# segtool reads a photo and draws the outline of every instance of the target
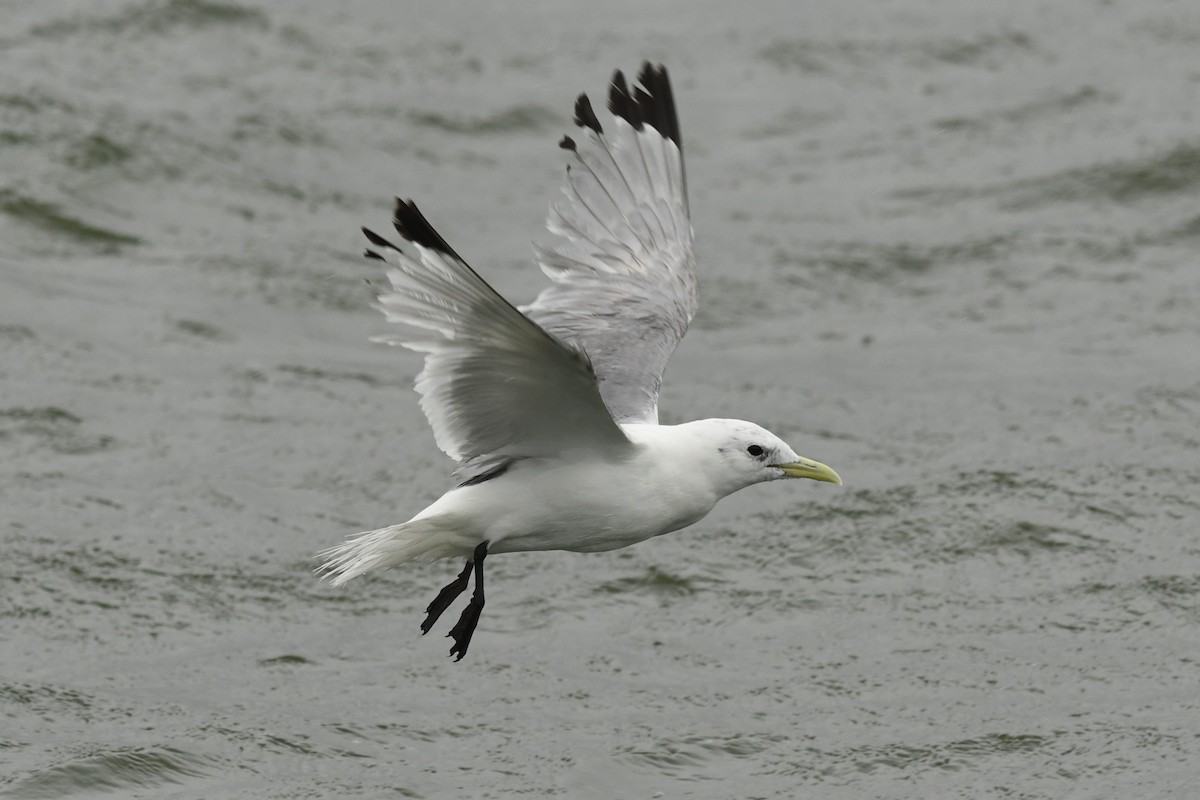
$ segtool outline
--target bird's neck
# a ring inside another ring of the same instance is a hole
[[[663,475],[670,475],[676,484],[687,489],[693,496],[702,497],[714,504],[722,498],[749,485],[744,476],[729,470],[725,456],[703,421],[673,425],[625,424],[621,426],[629,439],[639,446],[647,469]]]

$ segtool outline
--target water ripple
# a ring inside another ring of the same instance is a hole
[[[111,750],[70,757],[65,762],[38,770],[19,778],[4,792],[4,796],[18,800],[67,797],[75,794],[150,788],[167,784],[180,784],[191,778],[203,777],[216,771],[219,765],[216,760],[193,754],[171,747],[151,747]]]

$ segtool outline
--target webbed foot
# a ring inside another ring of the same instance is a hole
[[[473,566],[475,577],[475,587],[469,604],[463,611],[458,621],[448,635],[454,639],[454,644],[450,650],[450,655],[455,657],[455,661],[459,661],[465,656],[485,605],[484,586],[482,564],[487,555],[487,542],[483,542],[475,550],[473,556],[473,565],[469,562],[468,567]],[[466,569],[460,577],[466,576]]]

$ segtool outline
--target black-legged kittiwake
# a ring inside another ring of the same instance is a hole
[[[334,584],[406,562],[465,556],[464,570],[430,604],[421,630],[426,633],[475,576],[473,597],[450,633],[456,660],[465,656],[484,604],[483,562],[491,554],[535,550],[604,551],[626,546],[697,523],[722,497],[759,482],[798,477],[841,484],[833,468],[799,456],[776,435],[751,422],[710,418],[677,425],[659,425],[657,404],[662,374],[698,307],[691,227],[678,120],[666,68],[646,63],[632,88],[618,70],[609,88],[608,107],[614,117],[602,125],[585,94],[574,106],[578,133],[559,142],[572,156],[562,200],[551,207],[547,227],[564,240],[552,249],[537,248],[536,261],[552,282],[530,305],[518,308],[504,299],[452,250],[411,201],[396,200],[394,223],[405,249],[366,229],[369,257],[385,262],[390,286],[377,299],[388,320],[419,330],[419,336],[384,339],[426,354],[415,386],[439,447],[458,462],[454,487],[407,522],[362,533],[323,553],[322,573]]]

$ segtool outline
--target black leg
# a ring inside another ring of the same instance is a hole
[[[421,624],[422,635],[426,634],[436,622],[441,615],[452,603],[455,599],[467,589],[468,579],[473,567],[472,561],[468,560],[464,568],[455,580],[443,588],[434,600],[427,606],[427,616]]]
[[[473,566],[475,578],[475,587],[470,602],[449,634],[455,642],[449,652],[459,662],[465,655],[485,604],[483,572],[483,562],[487,555],[488,542],[482,542],[473,552]],[[466,575],[465,569],[462,577]]]

